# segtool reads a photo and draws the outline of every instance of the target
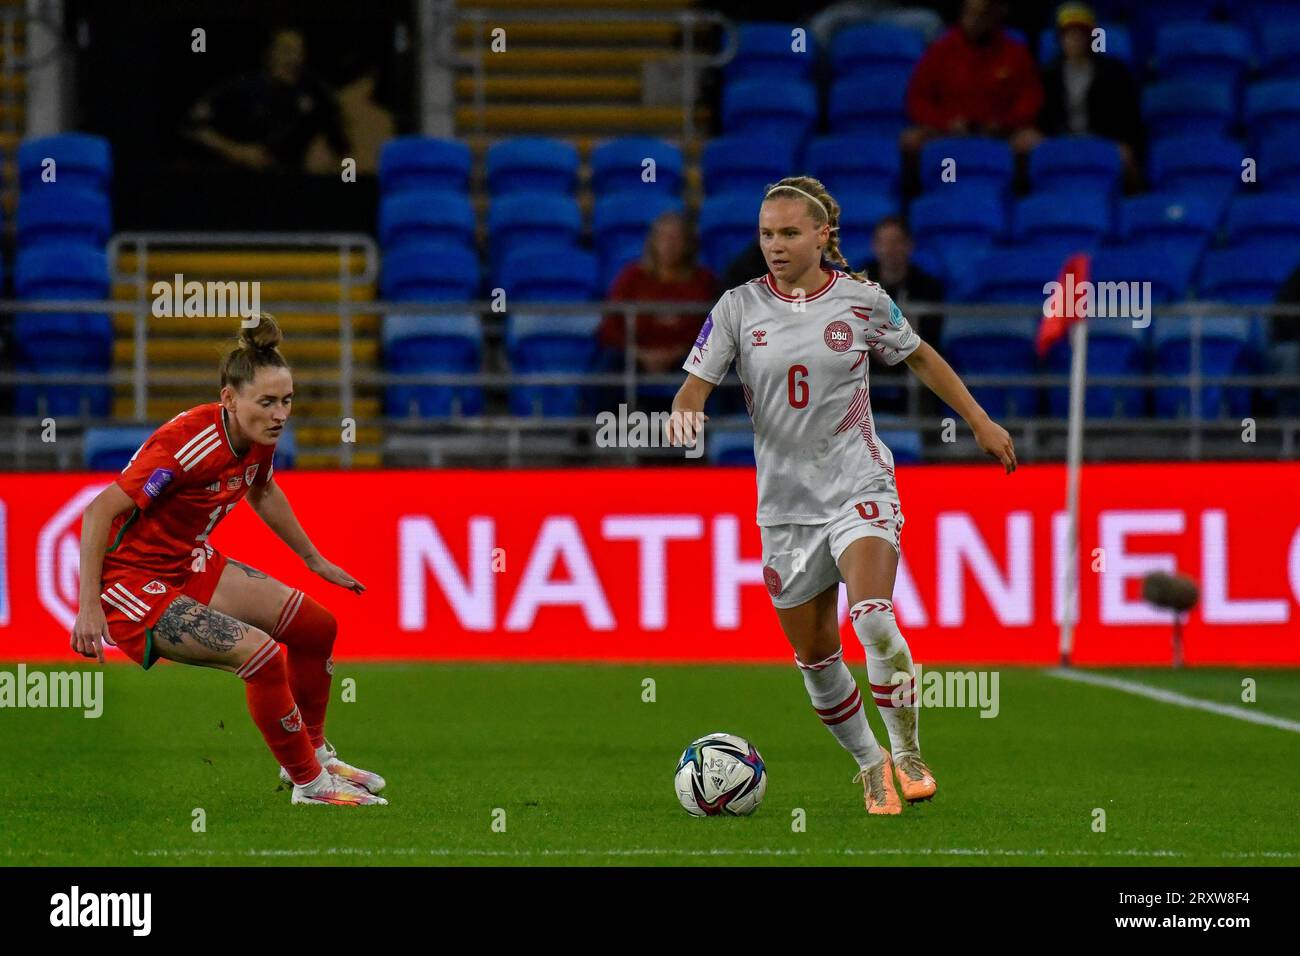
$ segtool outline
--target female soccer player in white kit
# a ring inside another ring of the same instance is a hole
[[[875,433],[868,392],[868,351],[892,365],[905,360],[918,378],[967,421],[980,447],[1012,472],[1017,464],[1011,438],[977,403],[948,363],[918,337],[883,288],[849,269],[838,245],[839,206],[818,179],[789,176],[767,190],[759,215],[759,241],[771,273],[725,292],[710,313],[682,367],[690,374],[674,399],[668,437],[675,443],[692,442],[703,425],[705,400],[734,360],[754,428],[764,580],[818,716],[858,762],[866,807],[871,814],[897,814],[903,810],[893,777],[909,802],[930,799],[936,791],[935,778],[920,755],[912,657],[895,619],[892,599],[903,521],[890,451]],[[839,581],[846,582],[852,625],[865,650],[871,691],[889,735],[892,754],[878,744],[868,724],[857,685],[842,656],[837,613]]]

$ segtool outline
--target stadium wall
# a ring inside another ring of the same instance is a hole
[[[215,547],[317,597],[340,619],[339,656],[357,659],[753,661],[790,662],[763,584],[753,470],[725,468],[645,468],[532,471],[291,472],[275,476],[320,551],[367,586],[358,596],[313,576],[247,507],[236,508],[211,537]],[[1140,599],[1141,576],[1154,569],[1185,572],[1200,582],[1202,599],[1185,626],[1185,659],[1189,665],[1300,665],[1300,463],[1189,463],[1089,466],[1082,490],[1082,622],[1075,641],[1078,664],[1168,664],[1171,622]],[[1050,664],[1057,660],[1061,562],[1065,532],[1062,466],[1023,466],[1010,477],[993,465],[908,467],[899,477],[905,524],[895,606],[918,661]],[[0,474],[0,660],[65,661],[75,612],[81,510],[113,474]],[[858,658],[862,652],[845,624],[845,647]]]

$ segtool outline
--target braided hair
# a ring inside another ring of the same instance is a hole
[[[823,223],[830,226],[828,242],[821,254],[824,260],[838,267],[856,281],[863,282],[868,280],[866,273],[852,271],[840,248],[839,235],[841,208],[821,181],[809,176],[790,176],[767,188],[764,199],[768,199],[774,196],[801,200],[805,203],[808,213],[819,228]]]

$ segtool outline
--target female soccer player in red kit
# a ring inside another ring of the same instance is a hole
[[[365,589],[352,576],[319,555],[273,477],[273,454],[290,412],[293,380],[279,349],[282,333],[271,315],[260,314],[221,364],[221,400],[187,409],[160,427],[137,451],[119,477],[91,502],[84,512],[81,538],[80,607],[70,642],[74,651],[104,661],[102,642],[114,644],[147,670],[159,658],[233,672],[244,681],[250,714],[281,766],[281,780],[293,783],[293,804],[382,805],[383,777],[342,762],[323,736],[332,675],[336,618],[311,597],[215,550],[207,539],[221,520],[245,497],[261,519],[323,579],[358,593]]]
[[[897,625],[892,602],[903,521],[891,453],[875,433],[868,388],[868,351],[892,365],[901,361],[970,425],[980,447],[1012,472],[1017,464],[1010,435],[983,411],[948,364],[916,334],[882,287],[848,270],[836,236],[841,210],[820,180],[801,176],[786,178],[767,191],[759,213],[759,239],[770,273],[725,292],[708,316],[682,368],[690,373],[674,400],[668,438],[674,443],[693,442],[703,424],[705,400],[734,360],[754,428],[764,580],[816,713],[844,748],[857,759],[868,813],[893,815],[903,810],[893,777],[909,802],[930,799],[936,791],[936,779],[920,755],[914,669],[910,650]],[[888,733],[892,754],[877,743],[865,716],[858,686],[843,660],[838,621],[838,584],[846,582],[852,625],[866,652],[870,689]]]

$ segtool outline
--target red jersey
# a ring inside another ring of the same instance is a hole
[[[162,425],[142,444],[115,482],[135,501],[135,508],[116,517],[110,528],[104,567],[125,566],[170,575],[188,572],[201,547],[211,554],[208,538],[219,523],[254,486],[265,486],[272,479],[274,446],[255,443],[241,456],[235,453],[229,439],[221,403],[213,402],[191,408]]]

